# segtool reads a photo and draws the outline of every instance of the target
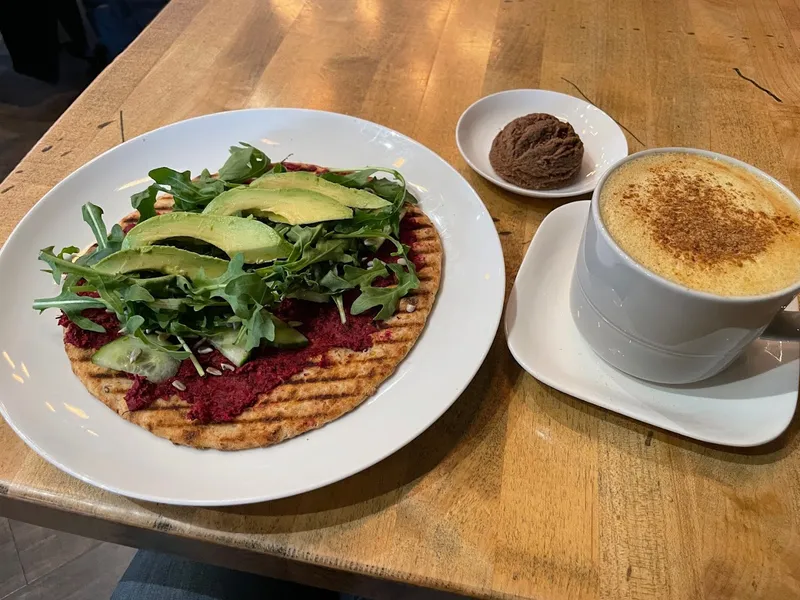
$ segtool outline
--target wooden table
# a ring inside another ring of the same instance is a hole
[[[489,357],[471,386],[446,415],[416,441],[368,471],[322,490],[281,501],[223,510],[178,508],[133,501],[94,489],[52,468],[25,447],[6,425],[0,429],[0,512],[19,519],[137,546],[155,547],[245,569],[385,597],[402,597],[410,591],[400,583],[482,597],[555,599],[574,598],[642,599],[793,598],[800,596],[800,419],[777,442],[745,452],[712,447],[662,432],[567,397],[537,382],[516,365],[499,334]],[[588,98],[625,126],[631,151],[665,145],[708,148],[742,158],[800,190],[800,9],[797,0],[663,0],[598,2],[594,0],[173,0],[152,25],[91,85],[0,187],[0,240],[47,190],[83,163],[120,142],[120,114],[126,138],[195,115],[243,107],[294,106],[333,110],[377,121],[420,140],[458,168],[480,194],[498,223],[510,283],[541,219],[559,203],[518,198],[487,183],[467,168],[454,144],[454,127],[460,113],[479,96],[510,88],[546,88]]]

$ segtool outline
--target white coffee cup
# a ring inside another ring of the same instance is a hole
[[[623,164],[649,154],[671,152],[689,153],[727,162],[747,170],[767,180],[800,205],[800,199],[774,178],[741,161],[709,151],[680,148],[663,148],[643,151],[629,156],[613,166],[601,179],[593,194],[589,216],[581,241],[570,293],[571,312],[579,331],[595,352],[609,364],[626,373],[645,380],[669,384],[692,383],[712,376],[723,370],[740,355],[747,345],[760,336],[800,341],[800,318],[797,312],[783,310],[800,291],[800,281],[785,289],[766,295],[728,297],[694,290],[668,280],[646,269],[625,253],[611,237],[600,216],[599,198],[606,179]]]

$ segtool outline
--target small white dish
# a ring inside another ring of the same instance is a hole
[[[628,145],[623,131],[613,119],[597,107],[583,100],[564,94],[548,90],[520,89],[500,92],[485,97],[472,104],[461,116],[456,127],[456,142],[463,157],[470,167],[483,177],[506,190],[529,197],[546,198],[570,197],[592,192],[601,177],[610,166],[628,155]],[[505,125],[516,118],[532,113],[546,113],[570,123],[584,144],[584,156],[580,173],[572,183],[561,188],[550,190],[529,190],[512,184],[502,179],[490,165],[489,154],[493,140]]]
[[[649,383],[626,375],[603,362],[581,337],[570,314],[569,290],[581,235],[586,222],[590,201],[580,201],[565,205],[551,212],[542,222],[526,254],[511,292],[505,318],[506,336],[511,353],[523,368],[543,383],[572,396],[655,426],[706,442],[743,447],[760,445],[775,439],[788,427],[796,409],[800,371],[799,343],[758,340],[730,367],[715,377],[697,383],[673,386]]]

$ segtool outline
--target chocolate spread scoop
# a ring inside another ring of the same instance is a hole
[[[506,181],[527,189],[550,189],[560,187],[574,179],[580,170],[584,149],[583,143],[570,124],[561,121],[549,114],[533,113],[516,119],[507,124],[494,139],[489,155],[490,162],[495,171]]]

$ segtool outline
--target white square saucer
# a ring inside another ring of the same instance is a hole
[[[788,426],[796,409],[800,372],[800,343],[757,340],[724,372],[708,380],[686,385],[664,385],[645,382],[618,371],[597,357],[578,332],[569,310],[569,289],[579,244],[590,206],[590,201],[578,201],[563,206],[551,212],[542,222],[526,254],[515,281],[506,310],[505,325],[508,347],[518,363],[541,382],[577,398],[655,426],[706,442],[741,447],[756,446],[776,439]]]

